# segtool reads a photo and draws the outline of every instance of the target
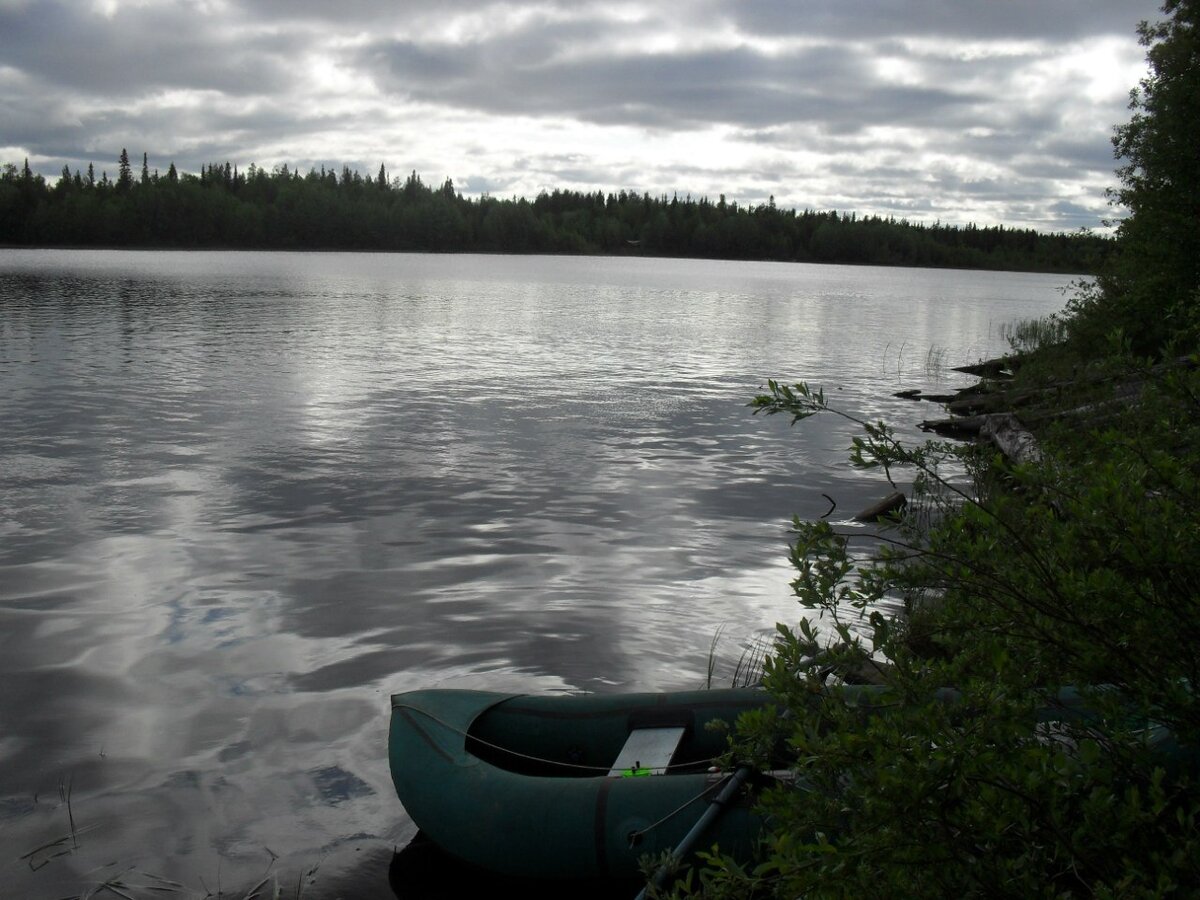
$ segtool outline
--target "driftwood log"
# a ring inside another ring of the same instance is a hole
[[[921,422],[919,427],[925,431],[960,440],[982,440],[991,442],[1006,458],[1015,463],[1037,462],[1041,456],[1034,437],[1015,415],[1008,412],[967,416],[960,416],[939,420]]]
[[[895,514],[902,510],[907,503],[907,497],[901,492],[897,491],[890,494],[880,501],[865,509],[854,517],[855,522],[872,522]]]
[[[1019,367],[1022,361],[1021,357],[1017,355],[1009,355],[981,361],[977,363],[956,367],[952,370],[983,378],[1011,377],[1012,373]]]
[[[960,394],[945,394],[925,393],[920,389],[909,389],[892,394],[897,398],[940,403],[945,404],[960,399]]]
[[[1034,463],[1041,461],[1041,452],[1034,437],[1020,422],[1015,415],[1007,412],[988,416],[980,431],[980,437],[990,441],[1008,459],[1015,464]]]
[[[989,415],[974,415],[972,416],[957,416],[945,419],[921,421],[918,426],[922,431],[935,433],[942,436],[964,440],[977,438]]]

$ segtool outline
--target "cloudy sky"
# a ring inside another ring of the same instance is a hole
[[[1111,213],[1103,191],[1114,184],[1111,127],[1128,119],[1128,91],[1144,73],[1144,52],[1134,33],[1139,19],[1160,19],[1159,0],[548,0],[537,2],[452,0],[0,0],[0,163],[23,161],[49,176],[93,162],[112,173],[122,146],[164,171],[171,161],[190,172],[207,162],[311,167],[348,165],[374,175],[382,162],[395,176],[416,169],[429,184],[449,178],[468,195],[529,196],[554,188],[618,190],[726,198],[756,204],[774,196],[778,205],[892,215],[912,220],[1029,226],[1056,231],[1096,226]]]

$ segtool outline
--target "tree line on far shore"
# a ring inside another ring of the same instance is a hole
[[[390,178],[383,165],[373,177],[348,168],[301,171],[283,165],[269,171],[252,164],[243,171],[228,163],[206,165],[199,174],[180,173],[172,162],[164,176],[151,169],[144,153],[139,173],[122,149],[115,179],[89,165],[86,172],[64,170],[53,184],[25,165],[5,164],[0,171],[0,244],[34,246],[360,250],[638,255],[1092,273],[1101,266],[1112,241],[1090,233],[1043,233],[1030,229],[919,224],[897,219],[824,211],[780,209],[771,201],[758,205],[632,192],[545,191],[533,199],[464,198],[449,179],[436,188],[425,184],[415,170],[404,178]]]

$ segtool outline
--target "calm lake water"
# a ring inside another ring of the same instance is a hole
[[[415,830],[393,793],[385,757],[389,693],[433,685],[533,691],[619,691],[701,687],[717,634],[716,681],[727,684],[742,652],[779,622],[797,620],[784,550],[791,516],[818,517],[833,497],[844,521],[889,490],[881,475],[852,472],[845,461],[853,427],[831,416],[789,428],[786,418],[753,417],[745,405],[769,377],[811,380],[850,413],[911,427],[939,410],[891,397],[902,388],[954,388],[968,381],[946,369],[1004,350],[1000,325],[1060,309],[1065,276],[647,259],[331,254],[0,251],[0,894],[36,898],[78,895],[118,875],[130,896],[241,896],[264,875],[277,876],[287,898],[313,866],[318,870],[303,896],[390,896],[388,865]]]

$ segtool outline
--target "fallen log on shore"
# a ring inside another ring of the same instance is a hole
[[[1016,369],[1021,365],[1022,359],[1019,355],[1007,355],[953,368],[951,370],[983,378],[1011,378]]]
[[[956,397],[945,404],[952,415],[969,415],[1010,410],[1017,407],[1026,406],[1045,396],[1046,391],[1026,391],[1019,393],[1000,392],[980,393]]]
[[[980,440],[989,441],[1007,458],[1015,463],[1035,462],[1041,458],[1036,439],[1012,412],[1000,412],[922,422],[918,425],[922,430],[958,440]]]
[[[932,402],[944,404],[950,403],[960,398],[960,394],[926,394],[920,389],[909,389],[894,393],[893,396],[897,398]]]
[[[980,437],[990,441],[1008,459],[1015,464],[1034,463],[1039,462],[1043,456],[1034,436],[1019,421],[1016,416],[1010,413],[1001,413],[988,416],[980,431]]]
[[[935,433],[941,436],[965,440],[977,438],[989,414],[967,416],[955,416],[947,419],[927,420],[921,422],[917,425],[922,431]]]
[[[855,516],[854,520],[860,522],[873,522],[897,514],[907,505],[907,498],[902,492],[896,491],[874,504],[868,507]]]

